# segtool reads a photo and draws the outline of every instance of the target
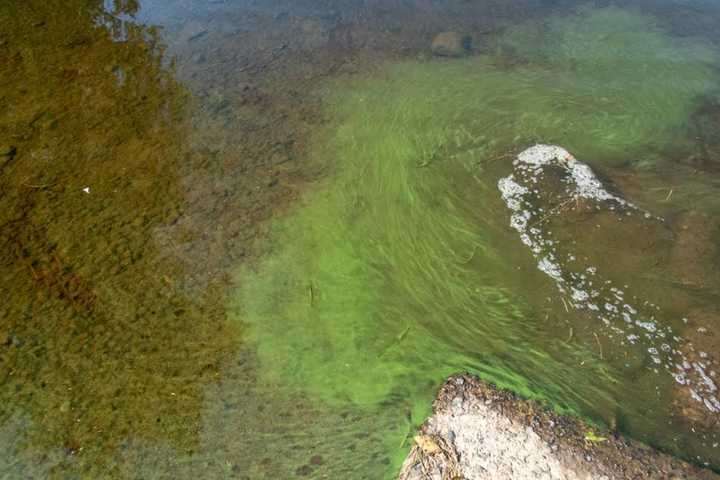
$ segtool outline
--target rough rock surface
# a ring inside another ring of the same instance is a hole
[[[420,480],[491,479],[495,480],[576,479],[719,479],[718,475],[656,451],[638,442],[598,431],[581,420],[557,414],[532,402],[520,399],[511,393],[497,388],[470,375],[456,375],[449,378],[442,388],[434,405],[434,414],[425,423],[404,464],[398,480]]]
[[[463,55],[468,52],[471,44],[471,39],[468,35],[463,35],[457,32],[450,31],[441,33],[435,36],[432,42],[431,47],[432,52],[436,55],[443,56],[458,57]]]

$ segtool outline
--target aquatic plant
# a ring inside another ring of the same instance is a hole
[[[264,376],[330,406],[378,410],[378,415],[398,415],[408,411],[414,424],[426,413],[435,387],[451,371],[467,369],[526,396],[551,401],[558,407],[588,414],[615,409],[619,372],[582,345],[558,338],[560,328],[537,308],[553,291],[552,282],[541,274],[506,226],[508,215],[495,185],[511,154],[538,140],[563,145],[587,161],[639,161],[643,152],[683,147],[682,128],[698,96],[711,94],[718,79],[711,68],[717,58],[711,48],[672,38],[660,31],[650,18],[633,11],[612,8],[579,11],[576,16],[551,21],[545,26],[531,24],[512,29],[495,40],[495,54],[459,60],[396,64],[374,78],[335,87],[329,111],[336,121],[319,136],[313,160],[328,173],[288,216],[272,223],[273,250],[257,268],[238,271],[237,317],[247,325],[248,340],[256,347]],[[406,444],[407,426],[399,420],[385,448],[395,450]],[[583,358],[584,369],[575,368],[578,355]]]
[[[511,52],[516,62],[526,65],[515,73],[526,72],[518,77],[519,96],[525,106],[519,114],[518,124],[523,132],[532,132],[544,142],[561,144],[576,155],[596,160],[636,163],[644,160],[643,155],[687,147],[683,127],[703,94],[717,99],[717,51],[697,39],[671,37],[660,30],[652,16],[643,15],[631,9],[611,8],[596,9],[582,8],[572,17],[551,18],[546,22],[514,27],[496,41],[498,52]]]

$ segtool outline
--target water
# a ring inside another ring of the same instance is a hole
[[[720,11],[705,2],[622,2],[582,6],[567,2],[345,2],[332,4],[232,1],[186,2],[9,2],[0,6],[0,131],[2,284],[7,300],[0,308],[2,476],[9,478],[296,478],[393,478],[444,376],[463,369],[557,408],[611,427],[693,461],[720,469],[715,398],[718,314],[718,148],[720,39],[714,31]],[[606,197],[573,196],[565,169],[545,167],[533,193],[521,199],[532,212],[533,243],[524,244],[497,182],[522,176],[513,159],[535,143],[560,145],[591,170]],[[432,35],[452,28],[473,34],[474,50],[461,58],[436,58],[428,51]]]

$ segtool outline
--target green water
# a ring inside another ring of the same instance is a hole
[[[248,323],[250,340],[256,344],[263,374],[336,408],[348,404],[386,416],[388,398],[402,398],[393,405],[399,419],[404,408],[415,427],[426,413],[432,386],[453,371],[468,370],[529,397],[545,400],[559,409],[607,421],[616,415],[641,417],[648,407],[662,410],[655,387],[666,389],[672,378],[659,376],[644,386],[636,386],[637,368],[624,368],[625,360],[617,352],[601,360],[591,340],[566,342],[567,326],[545,316],[546,300],[555,299],[551,315],[561,316],[557,292],[523,255],[523,245],[505,229],[509,217],[498,197],[497,174],[508,167],[503,155],[538,141],[562,145],[597,167],[625,163],[641,169],[656,169],[664,150],[682,151],[687,141],[682,129],[699,98],[716,94],[718,52],[701,42],[669,38],[656,27],[652,19],[633,10],[609,9],[580,9],[576,15],[513,28],[497,38],[493,48],[497,53],[444,62],[413,62],[390,66],[371,79],[330,87],[332,126],[320,137],[311,155],[328,173],[287,216],[272,223],[272,250],[256,269],[239,272],[238,319]],[[383,433],[397,463],[402,457],[405,429],[399,426]],[[610,224],[591,241],[613,244],[622,233],[622,224]],[[656,440],[668,444],[673,433],[655,421],[653,426],[632,426],[638,432],[655,431]],[[502,54],[510,50],[517,64],[502,65]],[[568,323],[577,329],[590,320],[578,315]],[[644,364],[643,351],[634,350],[635,362]]]
[[[714,31],[720,11],[701,2],[641,2],[604,8],[558,2],[390,2],[340,2],[332,8],[311,2],[33,1],[0,4],[0,283],[10,299],[0,307],[0,478],[394,478],[445,376],[466,370],[565,413],[578,415],[714,469],[720,468],[716,415],[690,394],[703,378],[691,372],[691,386],[676,382],[674,362],[699,362],[714,380],[720,322],[720,195],[720,39]],[[594,311],[574,307],[510,225],[511,216],[497,183],[512,173],[515,155],[536,143],[561,145],[594,170],[607,189],[650,215],[629,215],[604,203],[569,201],[552,179],[538,185],[535,201],[551,215],[541,218],[543,233],[552,233],[558,255],[576,255],[579,273],[593,268],[598,279],[619,286],[640,320],[673,330],[667,341],[679,354],[656,365],[651,349],[662,349],[662,337],[628,339],[638,327],[607,324]],[[449,29],[467,30],[474,36],[474,48],[457,58],[434,57],[428,48],[435,33]]]

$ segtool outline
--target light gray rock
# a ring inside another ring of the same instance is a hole
[[[716,480],[720,477],[711,471],[693,466],[678,459],[658,452],[636,441],[620,437],[607,432],[599,432],[580,419],[559,415],[531,401],[521,399],[507,391],[501,390],[470,375],[455,375],[445,382],[434,405],[434,414],[426,421],[402,467],[398,480],[589,480],[632,479],[641,480],[671,478],[673,473],[682,472],[684,478]]]

